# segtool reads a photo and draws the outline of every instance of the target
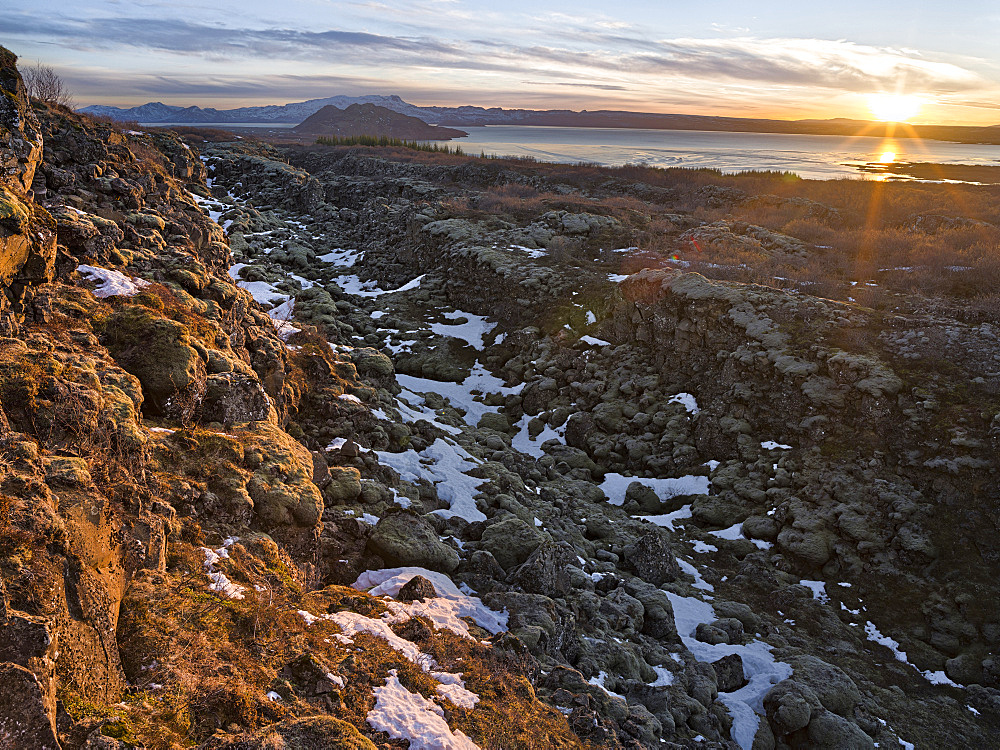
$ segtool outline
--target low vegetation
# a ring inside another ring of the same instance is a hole
[[[359,136],[322,136],[316,139],[317,145],[332,146],[356,146],[400,148],[426,152],[461,156],[465,154],[460,146],[453,147],[436,143],[405,140],[383,136],[357,135]]]
[[[618,167],[557,164],[521,159],[490,159],[529,175],[529,181],[489,186],[473,198],[461,195],[446,203],[453,216],[482,218],[495,215],[526,223],[550,210],[598,213],[618,219],[626,229],[626,241],[669,265],[685,267],[714,278],[762,283],[889,310],[915,304],[898,296],[910,295],[962,306],[968,320],[990,320],[1000,308],[1000,186],[991,186],[862,180],[805,181],[788,172],[750,171],[731,175],[708,169],[665,169],[634,165]],[[802,244],[803,253],[764,252],[750,243],[692,240],[685,230],[690,224],[725,222],[730,233],[753,232],[757,226]],[[557,184],[577,190],[553,190]]]

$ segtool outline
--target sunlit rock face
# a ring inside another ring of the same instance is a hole
[[[47,213],[37,208],[29,197],[36,170],[42,158],[42,138],[39,123],[28,102],[23,82],[16,68],[16,56],[0,46],[0,282],[5,288],[5,295],[0,301],[0,327],[9,331],[14,328],[33,292],[32,287],[51,279],[56,246],[54,223]]]
[[[29,104],[24,85],[16,66],[17,57],[7,49],[0,47],[0,165],[2,169],[0,175],[3,185],[18,193],[24,193],[31,189],[35,171],[42,158],[42,138],[39,123]]]

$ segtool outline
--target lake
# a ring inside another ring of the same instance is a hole
[[[897,161],[1000,166],[1000,145],[976,145],[912,139],[706,131],[550,127],[538,126],[464,126],[470,136],[451,141],[469,154],[526,156],[553,162],[588,162],[611,166],[636,163],[659,167],[715,168],[727,172],[750,170],[792,171],[806,179],[879,178],[858,172],[857,165],[881,160],[890,152]]]

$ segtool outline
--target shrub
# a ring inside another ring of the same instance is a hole
[[[74,102],[73,97],[64,83],[51,66],[38,64],[23,68],[22,75],[28,95],[32,99],[49,104],[72,108]]]

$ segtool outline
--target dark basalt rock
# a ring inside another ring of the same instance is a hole
[[[654,585],[659,585],[677,580],[681,573],[680,567],[675,558],[669,541],[665,532],[657,530],[648,532],[624,549],[622,561],[643,580]]]
[[[232,373],[209,375],[206,380],[205,393],[200,406],[202,422],[217,422],[227,426],[265,419],[271,406],[266,393],[258,378]]]
[[[437,597],[437,592],[433,584],[426,578],[420,575],[416,575],[400,588],[397,597],[400,601],[412,602],[413,601],[423,601],[426,599]]]
[[[741,657],[737,654],[730,654],[712,663],[716,675],[719,692],[731,692],[740,689],[749,682],[744,675],[743,662]]]

